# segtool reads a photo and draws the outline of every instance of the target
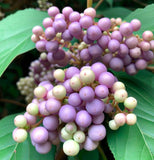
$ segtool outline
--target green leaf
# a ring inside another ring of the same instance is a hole
[[[113,6],[113,0],[106,0],[111,7]]]
[[[79,160],[84,160],[86,159],[91,160],[89,159],[94,160],[99,160],[99,153],[97,149],[93,150],[95,151],[91,151],[81,150],[78,156]]]
[[[151,73],[147,71],[140,71],[137,75],[133,76],[126,75],[126,73],[117,73],[118,77],[118,79],[126,84],[126,88],[129,96],[132,96],[136,98],[138,102],[138,104],[135,110],[134,111],[137,116],[137,122],[134,126],[130,126],[126,125],[118,130],[116,131],[112,131],[108,129],[107,137],[109,146],[114,155],[115,159],[118,160],[153,160],[154,156],[154,102],[154,74]]]
[[[0,22],[0,34],[1,32],[0,41],[0,77],[4,71],[15,57],[20,54],[24,53],[34,48],[35,46],[33,42],[32,42],[30,38],[32,34],[32,28],[36,25],[41,25],[44,18],[47,17],[47,13],[33,9],[24,9],[26,10],[19,11],[14,14],[7,17],[1,21]]]
[[[101,6],[100,4],[96,10],[97,15],[100,15],[98,16],[103,15],[103,11],[109,9],[109,6],[107,2],[105,0],[102,4],[101,2]],[[99,2],[94,2],[92,5],[93,8],[95,8],[98,3]]]
[[[68,156],[68,160],[86,160],[84,159],[93,160],[99,160],[99,153],[98,149],[96,149],[92,151],[87,151],[83,149],[82,149],[77,156],[71,157],[72,156]]]
[[[113,7],[115,8],[110,8],[103,11],[103,15],[110,18],[115,18],[119,17],[123,19],[125,17],[129,15],[132,11],[126,8],[122,7]]]
[[[12,135],[12,131],[13,131],[15,127],[13,123],[14,118],[17,114],[9,116],[8,116],[1,120],[0,121],[0,159],[3,160],[50,160],[54,160],[55,149],[55,145],[48,154],[42,155],[36,152],[34,147],[32,145],[29,136],[28,138],[25,142],[21,143],[17,143],[13,140]]]
[[[142,25],[140,30],[136,32],[138,35],[142,36],[142,33],[146,30],[151,30],[154,34],[154,4],[150,4],[152,5],[149,5],[146,7],[142,9],[138,9],[133,12],[124,19],[127,21],[131,21],[133,19],[138,19],[140,20]]]

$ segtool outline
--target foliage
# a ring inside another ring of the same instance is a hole
[[[129,76],[122,72],[114,73],[121,81],[125,83],[127,89],[130,96],[134,96],[138,101],[138,105],[135,111],[138,119],[136,125],[132,126],[125,126],[116,131],[112,131],[108,128],[107,135],[107,141],[111,151],[113,153],[115,160],[150,160],[154,159],[154,129],[153,125],[154,119],[154,93],[153,95],[154,87],[154,74],[148,71],[140,71],[137,75],[133,76]],[[9,98],[14,98],[20,95],[19,94],[15,87],[13,82],[19,78],[23,74],[21,66],[14,65],[13,72],[8,72],[7,68],[15,58],[21,54],[25,53],[30,54],[30,52],[35,46],[30,39],[32,31],[33,26],[37,25],[41,25],[43,18],[47,17],[47,13],[33,9],[24,9],[26,10],[19,11],[3,19],[0,23],[0,31],[1,35],[0,40],[0,75],[2,75],[6,69],[6,75],[0,82],[4,84],[1,89],[6,95],[10,94]],[[50,153],[46,155],[41,155],[36,152],[31,143],[29,138],[23,143],[19,144],[13,141],[12,136],[12,132],[15,127],[13,124],[13,120],[16,115],[16,114],[8,116],[0,120],[0,154],[1,160],[5,160],[8,159],[13,160],[17,159],[28,160],[41,160],[54,159],[55,153],[55,149],[54,145]],[[137,34],[141,36],[144,30],[151,30],[154,34],[154,16],[153,12],[154,8],[154,4],[149,5],[142,9],[138,9],[134,11],[130,10],[130,7],[124,9],[123,3],[117,5],[115,1],[111,0],[106,0],[103,4],[98,7],[97,12],[98,15],[103,15],[109,17],[121,17],[127,21],[131,21],[131,19],[136,18],[140,19],[142,23],[142,28]],[[81,151],[79,155],[75,157],[70,157],[67,159],[71,160],[80,159],[78,160],[87,159],[92,159],[99,160],[99,154],[97,148],[94,152]],[[86,1],[79,0],[79,6],[75,7],[80,9],[80,5],[83,3],[82,9],[84,8]],[[68,3],[64,1],[61,5],[61,0],[56,3],[61,7]],[[14,113],[20,112],[15,108],[9,108],[10,112],[7,113],[13,113],[12,110],[15,110]],[[9,84],[10,88],[7,90],[5,90]],[[97,2],[93,4],[96,6]],[[7,5],[3,6],[7,8]],[[73,6],[73,3],[70,4]],[[110,153],[106,155],[110,155]]]
[[[152,160],[154,157],[154,139],[153,128],[154,106],[153,108],[154,101],[154,97],[153,93],[154,85],[153,86],[154,79],[154,75],[151,73],[147,71],[140,71],[138,74],[132,77],[127,75],[123,73],[118,74],[118,78],[123,82],[125,82],[127,88],[130,95],[136,97],[138,101],[138,105],[134,112],[137,116],[138,117],[137,124],[133,126],[125,126],[121,128],[117,131],[111,131],[109,128],[108,133],[108,141],[110,148],[112,151],[115,157],[115,159],[121,160],[125,159],[126,160],[132,159],[137,160],[145,159],[146,156],[147,160]],[[129,153],[134,153],[132,154]]]

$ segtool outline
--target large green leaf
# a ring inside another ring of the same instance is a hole
[[[13,140],[12,135],[12,131],[13,131],[15,127],[13,123],[13,120],[16,115],[12,115],[5,118],[0,121],[0,160],[50,160],[54,160],[55,149],[54,145],[52,149],[48,154],[42,155],[36,152],[34,147],[32,145],[28,136],[28,138],[25,142],[21,143],[17,143]]]
[[[84,159],[93,160],[98,160],[102,158],[99,158],[99,153],[98,149],[96,149],[92,151],[87,151],[83,149],[84,150],[81,150],[77,156],[73,157],[68,157],[68,160],[86,160]]]
[[[152,5],[149,5],[143,9],[138,9],[133,12],[124,19],[127,21],[131,21],[131,20],[136,18],[140,20],[142,25],[140,30],[135,33],[139,34],[141,36],[144,31],[147,30],[151,30],[154,34],[154,4],[150,4]]]
[[[93,151],[91,151],[81,150],[78,156],[79,160],[84,160],[86,159],[91,160],[89,159],[94,160],[99,160],[99,153],[97,149]]]
[[[117,17],[123,18],[129,15],[132,11],[126,8],[122,7],[113,7],[115,8],[110,8],[103,11],[102,12],[104,16],[111,18],[119,18]]]
[[[0,22],[0,67],[0,77],[4,71],[14,58],[18,55],[26,52],[34,48],[35,46],[33,42],[32,42],[30,38],[32,34],[32,28],[36,25],[41,25],[44,18],[47,17],[47,13],[33,9],[24,9],[26,10],[19,11],[14,14],[7,17],[1,21]]]
[[[135,110],[134,111],[137,116],[137,123],[133,126],[129,126],[125,125],[125,126],[116,131],[112,131],[108,128],[107,140],[108,138],[108,143],[110,148],[113,153],[116,160],[150,160],[154,159],[154,74],[151,73],[147,71],[140,71],[137,75],[133,76],[129,76],[124,73],[119,73],[117,74],[119,79],[120,80],[126,84],[126,86],[129,96],[133,96],[134,97],[138,100],[138,104]]]

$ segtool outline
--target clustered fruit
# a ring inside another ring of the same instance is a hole
[[[87,8],[81,14],[69,7],[64,7],[61,14],[57,7],[53,6],[48,9],[48,13],[50,17],[44,19],[43,24],[45,32],[41,26],[36,26],[32,29],[33,34],[31,38],[34,43],[36,43],[36,48],[41,54],[40,58],[32,63],[30,67],[30,74],[37,86],[34,90],[34,95],[33,99],[27,106],[24,115],[15,116],[14,123],[16,127],[13,132],[13,137],[16,142],[21,142],[25,141],[29,131],[31,141],[37,152],[44,154],[48,153],[51,149],[53,145],[58,145],[63,141],[63,150],[66,155],[71,156],[77,155],[81,149],[91,151],[97,148],[100,141],[104,139],[106,135],[106,129],[103,122],[106,116],[109,116],[111,120],[107,123],[110,129],[115,130],[124,125],[135,125],[137,118],[133,111],[137,104],[137,100],[133,97],[128,95],[125,85],[116,78],[112,73],[107,70],[108,67],[116,71],[124,70],[131,75],[136,74],[138,70],[145,69],[147,65],[154,57],[153,53],[154,47],[153,33],[150,31],[144,31],[142,38],[132,33],[140,29],[141,25],[140,20],[134,19],[129,23],[123,21],[119,18],[116,19],[102,18],[97,22],[95,22],[96,11],[92,8]]]
[[[96,149],[100,141],[104,139],[106,135],[106,131],[105,127],[102,123],[104,122],[105,114],[109,114],[113,120],[109,121],[109,127],[114,131],[125,124],[132,125],[136,123],[136,115],[132,113],[137,104],[137,100],[133,97],[129,97],[123,83],[117,80],[117,79],[112,73],[108,72],[106,66],[100,62],[96,62],[90,66],[85,66],[80,69],[74,66],[72,66],[64,70],[60,69],[56,69],[53,74],[53,75],[57,83],[54,87],[49,81],[42,81],[34,90],[35,98],[27,105],[25,114],[16,116],[13,123],[18,127],[14,130],[13,135],[14,140],[18,142],[23,142],[27,137],[27,130],[30,134],[32,143],[38,152],[44,154],[50,151],[52,144],[57,145],[61,142],[64,142],[63,147],[64,153],[69,156],[75,156],[83,148],[89,151]],[[125,108],[122,112],[118,105],[119,103],[123,103]],[[43,126],[39,126],[42,122]]]

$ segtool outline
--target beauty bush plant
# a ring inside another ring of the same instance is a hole
[[[23,95],[27,95],[27,103],[26,112],[3,119],[0,123],[2,129],[4,124],[11,124],[10,129],[1,133],[4,138],[0,147],[0,153],[5,160],[7,155],[10,159],[19,158],[23,155],[23,150],[26,148],[30,154],[29,159],[43,159],[54,159],[55,152],[55,148],[61,148],[64,153],[70,158],[70,156],[76,156],[81,159],[91,154],[96,155],[94,159],[99,159],[98,154],[98,149],[103,157],[105,157],[101,148],[103,144],[102,140],[105,141],[107,135],[107,142],[115,158],[123,160],[132,159],[138,160],[143,159],[152,160],[154,156],[152,124],[153,120],[153,91],[154,87],[152,81],[154,78],[153,74],[145,70],[154,58],[154,39],[152,29],[147,27],[144,31],[140,30],[144,26],[138,18],[134,16],[127,22],[119,18],[111,18],[104,17],[95,22],[96,12],[92,7],[85,9],[82,14],[74,10],[68,6],[63,8],[61,14],[58,7],[53,6],[48,9],[48,18],[45,14],[42,22],[43,26],[41,28],[41,20],[31,28],[32,32],[32,36],[29,34],[33,42],[28,50],[33,48],[32,44],[34,43],[37,50],[41,53],[39,58],[31,63],[30,68],[29,77],[25,77],[17,83],[19,89]],[[8,138],[7,133],[9,133],[12,146],[10,149],[10,144],[5,144],[4,140]],[[143,12],[148,13],[154,8],[154,4],[145,8]],[[18,51],[14,50],[14,56],[25,51],[21,51],[20,46]],[[24,159],[28,158],[25,153]],[[136,153],[130,154],[133,150]],[[12,153],[7,154],[8,150]],[[141,149],[145,146],[145,150]],[[140,32],[137,35],[136,31]]]

